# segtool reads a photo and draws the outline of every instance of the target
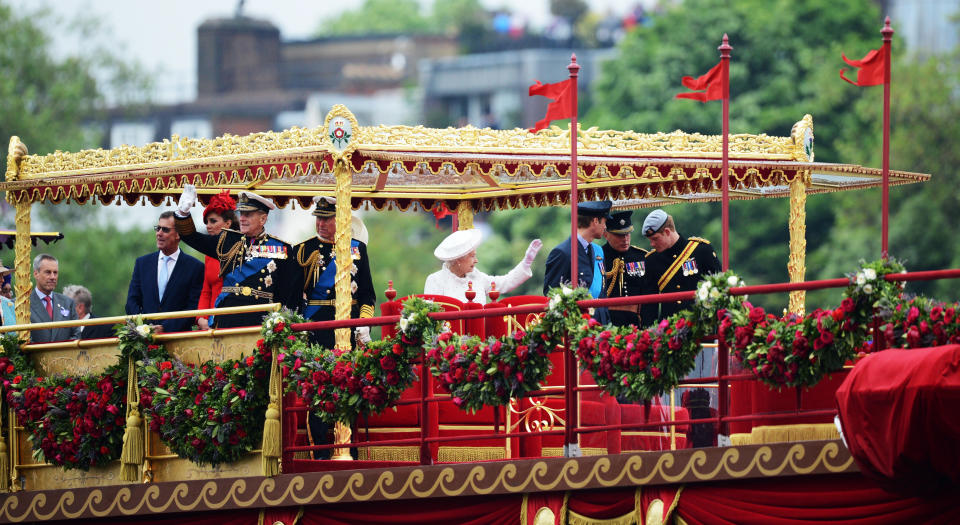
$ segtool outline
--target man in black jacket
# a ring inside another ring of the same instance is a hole
[[[92,297],[90,292],[86,287],[79,285],[69,285],[64,290],[64,295],[73,300],[78,321],[94,319],[97,317],[92,313]],[[109,338],[115,336],[112,325],[104,324],[98,325],[89,325],[80,327],[80,339],[90,339]]]

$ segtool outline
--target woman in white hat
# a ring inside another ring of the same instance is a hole
[[[482,304],[486,303],[488,293],[494,283],[498,292],[506,293],[514,289],[532,276],[531,266],[543,243],[538,238],[531,242],[522,261],[508,273],[502,276],[490,276],[476,269],[477,262],[476,249],[482,241],[482,232],[477,229],[458,230],[446,237],[434,251],[434,255],[443,262],[442,269],[428,276],[425,283],[424,293],[452,297],[462,301],[466,301],[465,293],[468,287],[468,283],[472,283],[472,289],[477,292],[474,301]]]

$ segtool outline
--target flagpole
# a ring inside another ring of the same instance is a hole
[[[728,164],[729,148],[729,67],[730,55],[733,48],[729,44],[726,32],[722,39],[722,44],[718,47],[721,57],[721,77],[723,93],[722,102],[722,162],[721,173],[722,195],[722,270],[727,271],[729,267],[729,168]]]
[[[576,54],[572,53],[571,62],[567,67],[571,84],[570,88],[572,92],[571,102],[572,106],[570,126],[571,148],[570,174],[571,182],[571,193],[570,197],[571,213],[571,286],[575,288],[579,285],[578,272],[578,261],[579,245],[577,237],[577,227],[578,215],[577,211],[578,199],[577,131],[578,83],[578,74],[580,67],[576,61]]]
[[[577,236],[578,171],[577,160],[577,136],[578,74],[580,67],[576,62],[576,54],[572,53],[570,63],[567,67],[569,71],[572,109],[570,126],[571,148],[570,174],[571,186],[571,286],[576,288],[579,284],[578,273],[578,257],[580,248]],[[564,399],[568,417],[567,422],[564,426],[564,442],[563,449],[565,457],[578,457],[582,455],[579,446],[578,436],[574,431],[575,427],[579,426],[578,397],[575,388],[578,384],[578,376],[575,355],[572,348],[564,352],[565,380],[566,387]]]
[[[883,39],[884,75],[883,80],[884,84],[883,107],[883,135],[882,158],[882,242],[881,255],[884,260],[888,257],[889,207],[889,160],[890,138],[890,103],[891,81],[891,42],[894,31],[891,26],[889,16],[887,16],[881,32]]]

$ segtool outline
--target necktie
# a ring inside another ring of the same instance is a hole
[[[45,303],[46,310],[48,314],[50,317],[51,321],[53,321],[53,311],[51,298],[49,296],[45,296],[43,299]]]
[[[168,279],[168,262],[171,257],[164,255],[161,257],[161,261],[160,268],[158,274],[158,296],[160,300],[162,300]]]

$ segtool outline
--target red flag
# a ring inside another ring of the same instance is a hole
[[[447,206],[445,202],[441,202],[432,212],[435,217],[435,225],[436,229],[439,229],[439,220],[440,220],[448,216],[455,215]]]
[[[721,74],[722,61],[712,68],[704,75],[695,79],[689,76],[684,76],[682,79],[683,86],[691,90],[700,92],[677,93],[676,98],[697,100],[704,102],[711,100],[721,100],[724,98]]]
[[[884,80],[884,66],[885,64],[884,55],[880,50],[874,49],[867,53],[867,54],[862,60],[850,60],[842,53],[842,59],[849,65],[853,67],[858,68],[857,72],[856,80],[852,81],[845,76],[846,68],[840,70],[840,77],[851,84],[863,87],[883,84]]]
[[[529,96],[534,96],[538,95],[554,100],[548,105],[546,114],[544,118],[536,123],[535,127],[529,130],[532,134],[540,130],[548,127],[551,121],[573,118],[577,109],[573,107],[571,90],[573,85],[574,79],[568,79],[557,83],[549,84],[542,84],[538,81],[529,87]]]

